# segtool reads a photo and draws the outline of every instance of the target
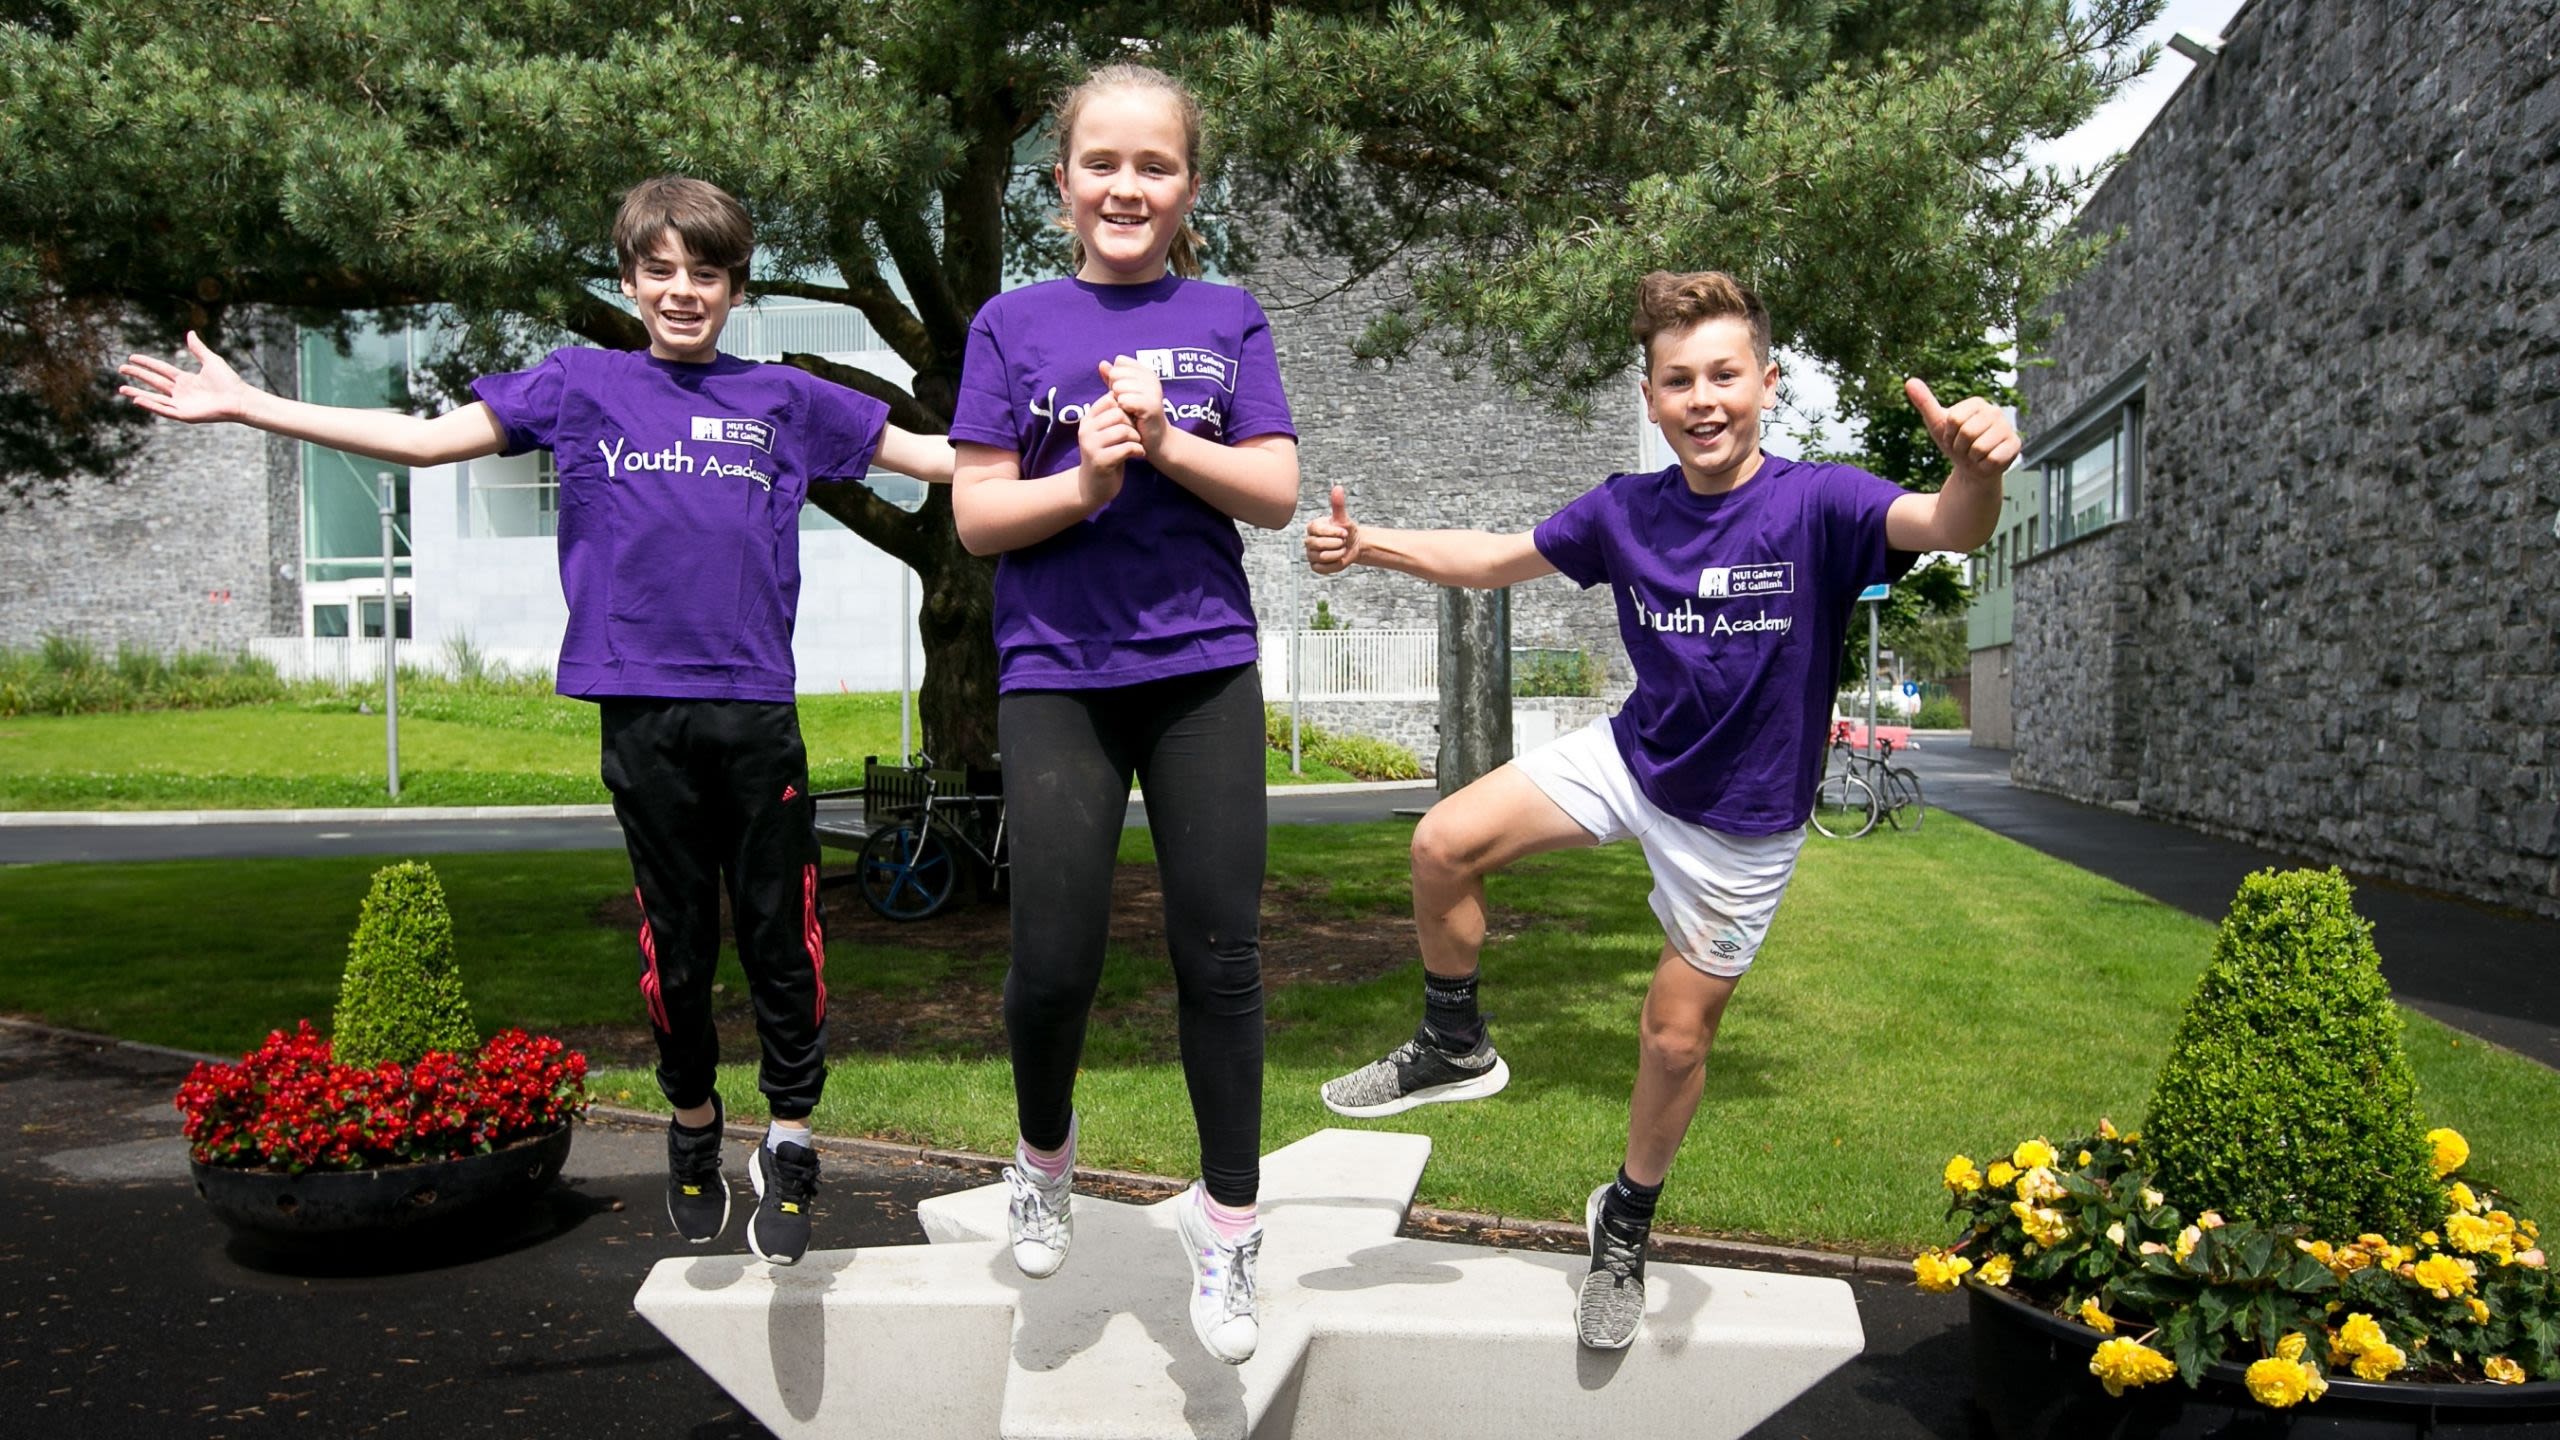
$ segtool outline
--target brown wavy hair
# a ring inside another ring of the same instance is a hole
[[[1768,311],[1758,295],[1727,272],[1711,270],[1682,273],[1655,271],[1643,276],[1630,328],[1650,374],[1653,340],[1665,331],[1682,330],[1711,319],[1729,317],[1742,318],[1749,327],[1755,360],[1765,368],[1771,361],[1771,323]]]

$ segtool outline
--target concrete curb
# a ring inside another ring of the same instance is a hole
[[[1824,1251],[1656,1231],[1650,1256],[1669,1262],[1830,1274],[1910,1278],[1911,1264],[1907,1257]],[[1408,1209],[1408,1222],[1417,1229],[1492,1246],[1580,1253],[1589,1243],[1582,1226],[1552,1221],[1416,1206]],[[925,1164],[996,1175],[1009,1160],[973,1152],[860,1138],[820,1136],[819,1151],[885,1163]],[[192,1062],[229,1063],[232,1058],[171,1048],[2,1016],[0,1029]],[[1079,1166],[1076,1177],[1093,1186],[1137,1196],[1164,1197],[1181,1191],[1189,1182],[1139,1173]],[[620,1129],[660,1131],[668,1121],[665,1114],[591,1102],[584,1121]],[[752,1141],[762,1137],[764,1127],[734,1122],[725,1128],[732,1139]]]

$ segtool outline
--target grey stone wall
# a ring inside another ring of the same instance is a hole
[[[1339,275],[1274,250],[1254,273],[1238,276],[1268,311],[1286,388],[1301,438],[1301,524],[1282,532],[1248,531],[1246,565],[1262,625],[1289,627],[1290,568],[1299,570],[1300,623],[1322,598],[1335,618],[1358,628],[1437,627],[1435,587],[1404,575],[1362,568],[1327,580],[1303,574],[1302,521],[1325,515],[1330,486],[1345,486],[1354,520],[1398,528],[1464,527],[1504,532],[1524,531],[1612,473],[1639,465],[1641,412],[1631,375],[1621,395],[1600,397],[1588,422],[1570,418],[1544,398],[1523,395],[1482,374],[1455,380],[1448,360],[1428,348],[1393,366],[1353,359],[1352,343],[1387,301],[1377,281],[1342,289]],[[1588,592],[1552,575],[1513,588],[1511,624],[1514,645],[1584,649],[1599,659],[1610,682],[1628,683],[1612,598],[1603,587]]]
[[[228,649],[252,637],[299,632],[299,493],[297,448],[243,426],[155,424],[125,473],[113,480],[84,476],[60,496],[41,497],[0,513],[0,646],[27,647],[52,634],[85,640],[102,649]],[[258,344],[240,358],[250,382],[292,393],[295,360],[289,341]]]
[[[2397,880],[2560,915],[2560,317],[2560,33],[2549,0],[2257,0],[2236,17],[2223,52],[2189,78],[2083,218],[2122,237],[2062,298],[2052,368],[2026,371],[2031,417],[2055,424],[2137,362],[2148,363],[2142,512],[2107,537],[2032,561],[2020,571],[2016,660],[2019,778],[2103,800],[2125,781],[2144,812]]]

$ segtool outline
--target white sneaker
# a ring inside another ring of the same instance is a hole
[[[1065,1261],[1072,1239],[1071,1190],[1076,1133],[1072,1120],[1063,1168],[1055,1180],[1048,1179],[1017,1152],[1017,1162],[1002,1171],[1008,1188],[1008,1228],[1011,1252],[1019,1270],[1030,1278],[1045,1278],[1055,1273]]]
[[[1196,1336],[1213,1357],[1232,1366],[1249,1360],[1257,1349],[1259,1332],[1256,1270],[1263,1231],[1259,1223],[1239,1241],[1224,1240],[1207,1215],[1205,1190],[1197,1182],[1175,1201],[1177,1227],[1188,1257],[1193,1281],[1187,1312]]]

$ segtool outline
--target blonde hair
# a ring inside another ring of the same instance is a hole
[[[1108,90],[1152,89],[1162,93],[1180,118],[1185,140],[1185,164],[1198,186],[1203,113],[1196,97],[1175,78],[1144,64],[1122,63],[1095,69],[1084,80],[1063,93],[1052,112],[1052,127],[1057,140],[1053,164],[1062,170],[1071,164],[1073,129],[1086,101]],[[1195,279],[1204,272],[1200,257],[1205,241],[1186,220],[1170,247],[1167,263],[1174,273]],[[1081,236],[1071,239],[1069,272],[1081,271],[1086,257]],[[1060,228],[1073,232],[1072,216],[1062,212],[1057,221]]]
[[[696,258],[727,270],[734,289],[745,290],[754,246],[753,224],[739,201],[717,185],[684,176],[664,175],[640,183],[624,194],[611,230],[623,280],[630,280],[666,231],[673,230],[686,250]]]
[[[1642,353],[1648,374],[1652,366],[1652,340],[1666,331],[1685,329],[1711,319],[1727,317],[1742,318],[1749,327],[1755,360],[1764,367],[1770,362],[1771,328],[1769,313],[1758,296],[1727,272],[1711,270],[1685,273],[1654,271],[1643,277],[1630,327]]]

